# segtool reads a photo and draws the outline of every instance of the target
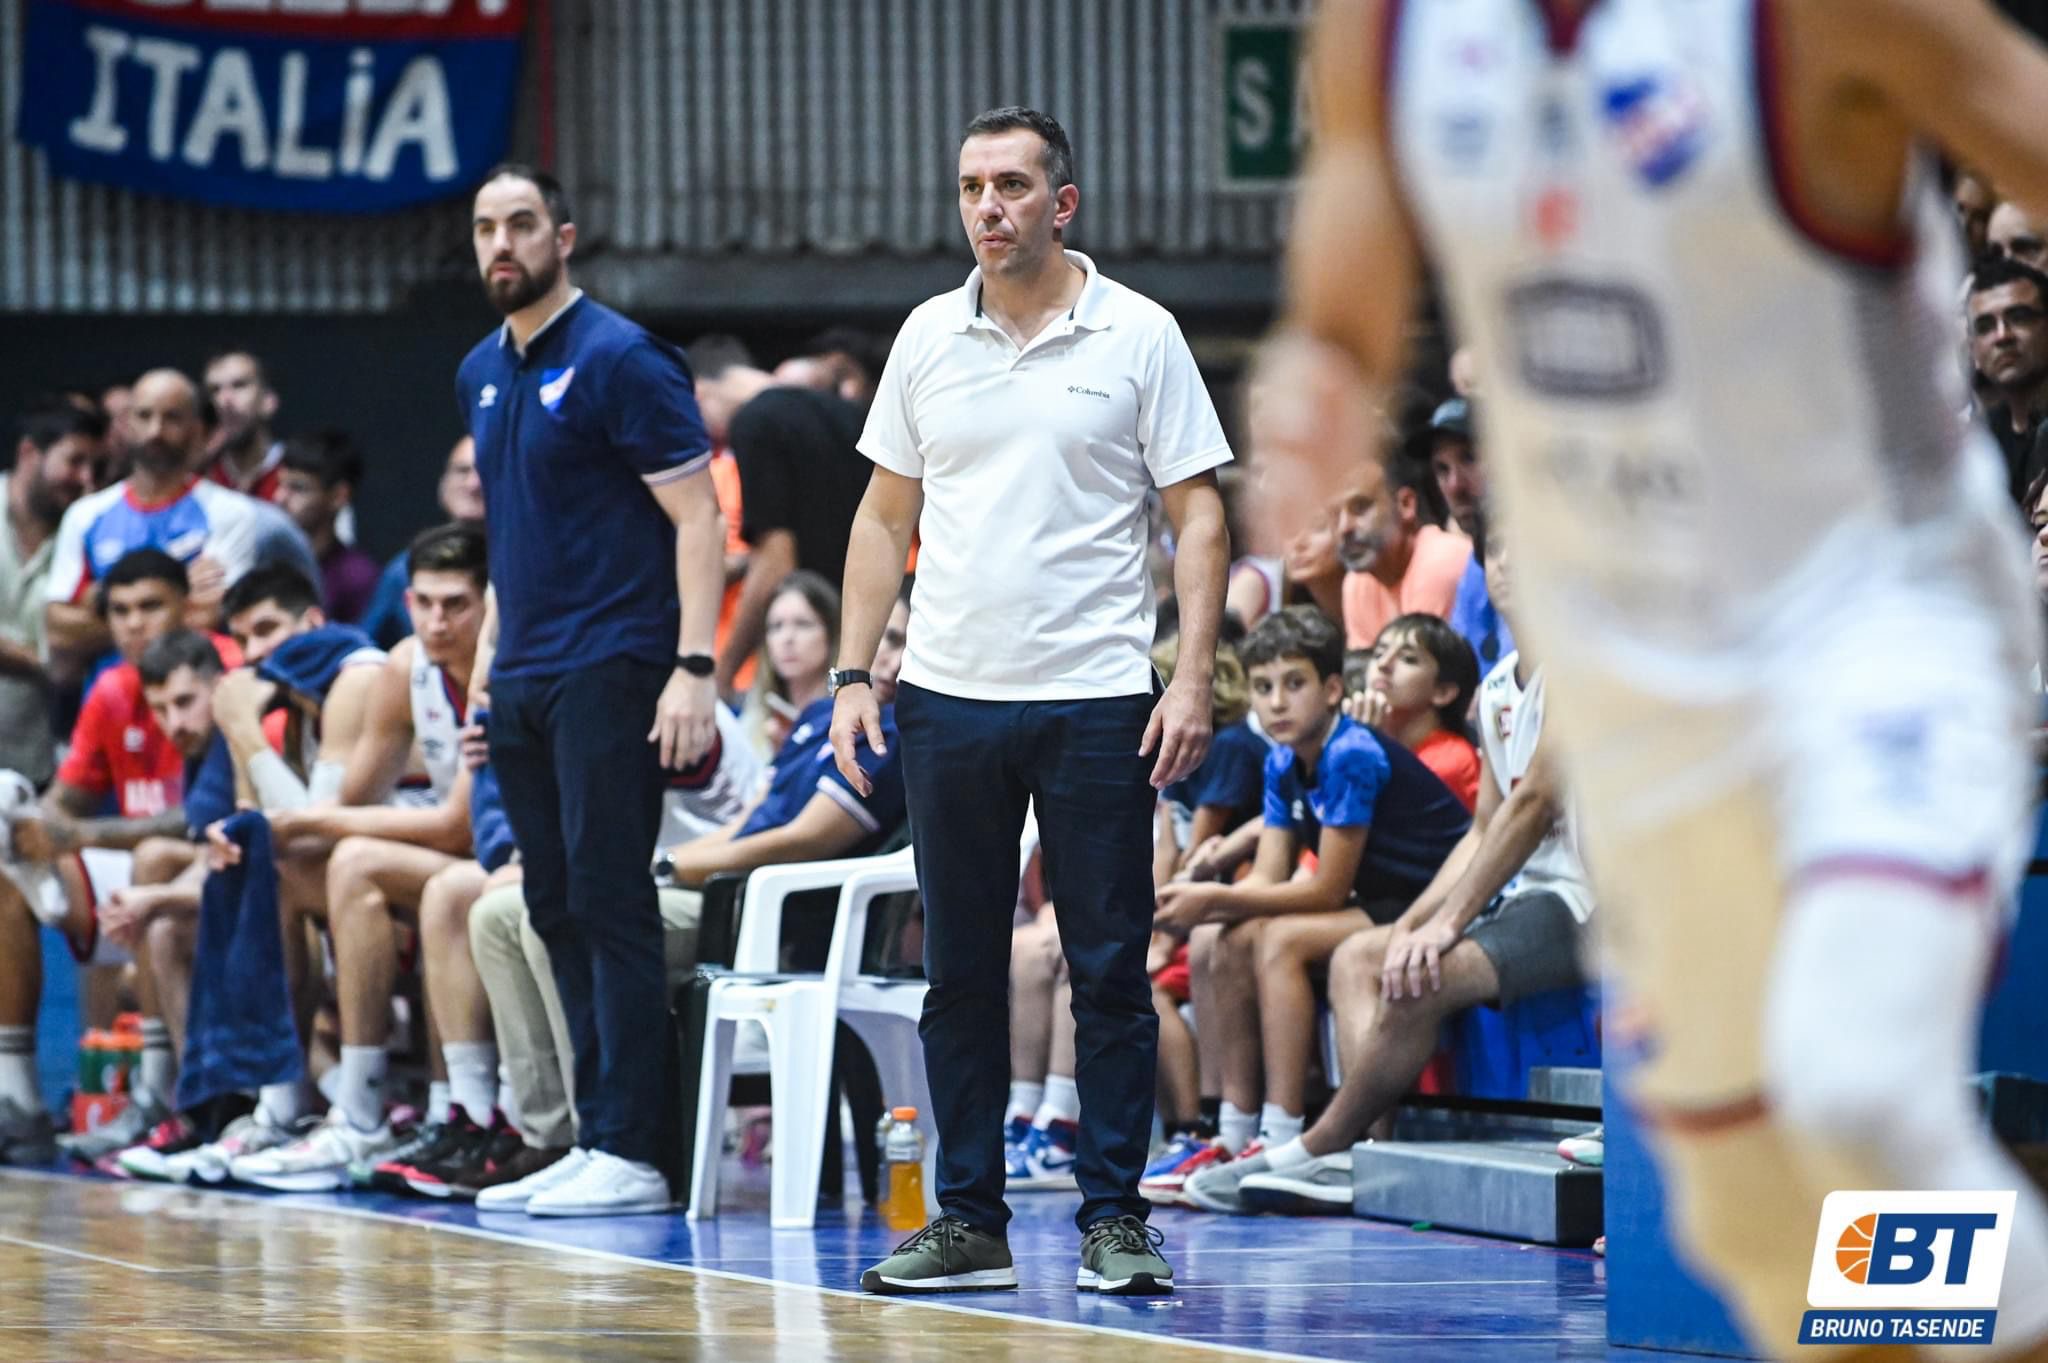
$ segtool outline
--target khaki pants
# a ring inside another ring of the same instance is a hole
[[[535,1148],[563,1148],[576,1144],[572,1049],[546,946],[532,928],[520,886],[510,884],[491,891],[477,901],[468,917],[472,955],[489,997],[503,1069],[515,1095],[524,1139]],[[702,895],[685,889],[661,889],[659,896],[667,977],[671,988],[694,967]],[[650,1019],[650,1027],[667,1026],[664,1019]]]

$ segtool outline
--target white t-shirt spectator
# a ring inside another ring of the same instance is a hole
[[[1066,257],[1089,276],[1074,307],[1021,350],[980,308],[981,274],[977,267],[961,289],[927,300],[910,315],[894,344],[858,448],[881,468],[922,481],[921,549],[902,681],[952,696],[989,700],[1081,699],[1149,693],[1155,606],[1146,563],[1146,495],[1151,488],[1172,485],[1231,461],[1231,452],[1192,356],[1171,313],[1143,296],[1100,275],[1087,256],[1069,250]]]

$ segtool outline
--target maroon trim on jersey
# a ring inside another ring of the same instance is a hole
[[[1796,890],[1805,890],[1816,883],[1843,879],[1886,880],[1910,884],[1956,901],[1983,902],[1989,898],[1992,878],[1988,869],[1980,867],[1958,874],[1937,869],[1918,862],[1876,854],[1832,856],[1809,863],[1795,871],[1789,879]]]
[[[451,705],[458,727],[466,726],[466,695],[458,695],[446,670],[436,667],[440,676],[445,697]]]
[[[1770,1106],[1764,1094],[1759,1091],[1736,1099],[1704,1107],[1643,1106],[1637,1109],[1637,1115],[1644,1125],[1660,1132],[1694,1136],[1712,1135],[1756,1122],[1769,1116]]]
[[[1567,55],[1573,52],[1587,19],[1599,0],[1585,0],[1575,12],[1567,12],[1562,6],[1561,0],[1537,0],[1537,6],[1545,25],[1547,42],[1551,52],[1556,55]]]
[[[1755,0],[1752,17],[1757,95],[1763,139],[1763,151],[1775,197],[1782,212],[1798,232],[1821,249],[1856,264],[1878,269],[1895,270],[1912,260],[1915,242],[1907,232],[1883,239],[1848,232],[1822,220],[1800,199],[1794,174],[1781,81],[1779,43],[1772,0]]]

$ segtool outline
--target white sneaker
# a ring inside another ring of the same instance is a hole
[[[234,1180],[277,1191],[292,1192],[329,1191],[349,1187],[349,1166],[356,1161],[378,1162],[400,1143],[387,1120],[370,1132],[357,1131],[338,1107],[318,1126],[302,1138],[271,1150],[229,1160],[228,1173]]]
[[[591,1151],[580,1169],[571,1178],[530,1198],[525,1209],[530,1216],[600,1216],[671,1211],[673,1198],[665,1177],[651,1165],[624,1159],[604,1151]]]
[[[582,1170],[591,1153],[578,1146],[552,1164],[516,1181],[480,1190],[475,1199],[476,1210],[484,1212],[502,1212],[525,1211],[531,1199],[537,1195],[566,1183]]]
[[[1350,1215],[1353,1209],[1354,1192],[1351,1150],[1347,1149],[1328,1155],[1311,1158],[1307,1163],[1282,1170],[1270,1169],[1244,1177],[1238,1186],[1238,1194],[1248,1211],[1299,1215]]]
[[[1577,1136],[1565,1138],[1557,1145],[1557,1152],[1561,1158],[1579,1166],[1598,1169],[1604,1164],[1604,1125]]]
[[[171,1181],[203,1185],[219,1185],[229,1180],[232,1161],[279,1149],[309,1134],[309,1126],[301,1125],[294,1129],[272,1126],[254,1113],[238,1118],[227,1127],[216,1141],[168,1158],[165,1162],[166,1177]]]

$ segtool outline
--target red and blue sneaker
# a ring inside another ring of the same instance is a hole
[[[1213,1140],[1184,1132],[1175,1135],[1144,1171],[1139,1185],[1141,1194],[1152,1203],[1175,1204],[1185,1201],[1183,1191],[1188,1176],[1228,1158],[1222,1146]]]

